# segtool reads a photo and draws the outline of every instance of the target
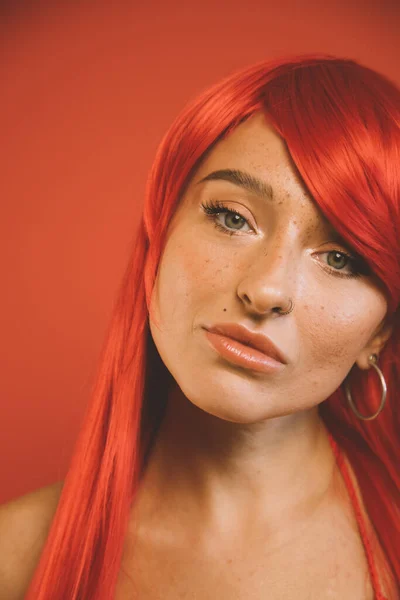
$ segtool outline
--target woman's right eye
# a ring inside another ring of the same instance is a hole
[[[241,213],[234,209],[229,208],[221,202],[212,200],[207,203],[203,203],[201,206],[206,215],[211,219],[217,229],[231,236],[236,234],[242,230],[240,229],[233,229],[233,230],[217,221],[218,216],[222,214],[229,215],[234,215],[233,224],[234,228],[236,224],[241,226],[241,222],[249,223]]]

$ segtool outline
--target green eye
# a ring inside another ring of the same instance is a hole
[[[235,225],[241,225],[240,220],[248,224],[247,220],[243,216],[241,213],[234,209],[229,208],[219,201],[210,201],[210,202],[201,204],[201,206],[206,215],[211,219],[217,229],[229,235],[235,235],[236,233],[241,231],[241,229],[235,229]],[[230,226],[225,226],[218,222],[217,217],[221,214],[232,215],[232,219],[234,223],[233,226],[234,229],[230,229]]]
[[[337,276],[350,278],[355,277],[359,277],[362,275],[368,275],[369,271],[361,259],[359,259],[352,255],[342,251],[336,250],[331,250],[318,254],[324,254],[328,255],[327,264],[328,262],[328,267],[327,271]],[[351,269],[351,273],[340,272],[347,267]]]
[[[332,260],[327,262],[329,262],[331,267],[336,267],[340,269],[345,267],[348,262],[350,257],[347,255],[341,252],[336,251],[332,251],[328,253],[328,255],[333,256]]]

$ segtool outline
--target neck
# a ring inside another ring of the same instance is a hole
[[[157,504],[158,515],[162,511],[163,519],[180,511],[179,522],[188,524],[199,523],[202,529],[219,533],[227,530],[239,532],[262,525],[272,530],[291,520],[307,518],[331,490],[336,465],[326,429],[316,409],[245,425],[226,421],[201,410],[187,399],[178,388],[173,388],[169,395],[166,413],[157,435],[143,478],[143,498],[150,513]]]

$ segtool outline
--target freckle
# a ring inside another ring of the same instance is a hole
[[[323,311],[325,307],[322,305],[321,304],[321,308]]]

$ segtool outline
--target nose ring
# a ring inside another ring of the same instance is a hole
[[[282,311],[282,310],[280,307],[277,312],[281,315],[286,315],[293,311],[294,307],[294,304],[291,298],[290,301],[290,306],[288,310],[286,311]]]

